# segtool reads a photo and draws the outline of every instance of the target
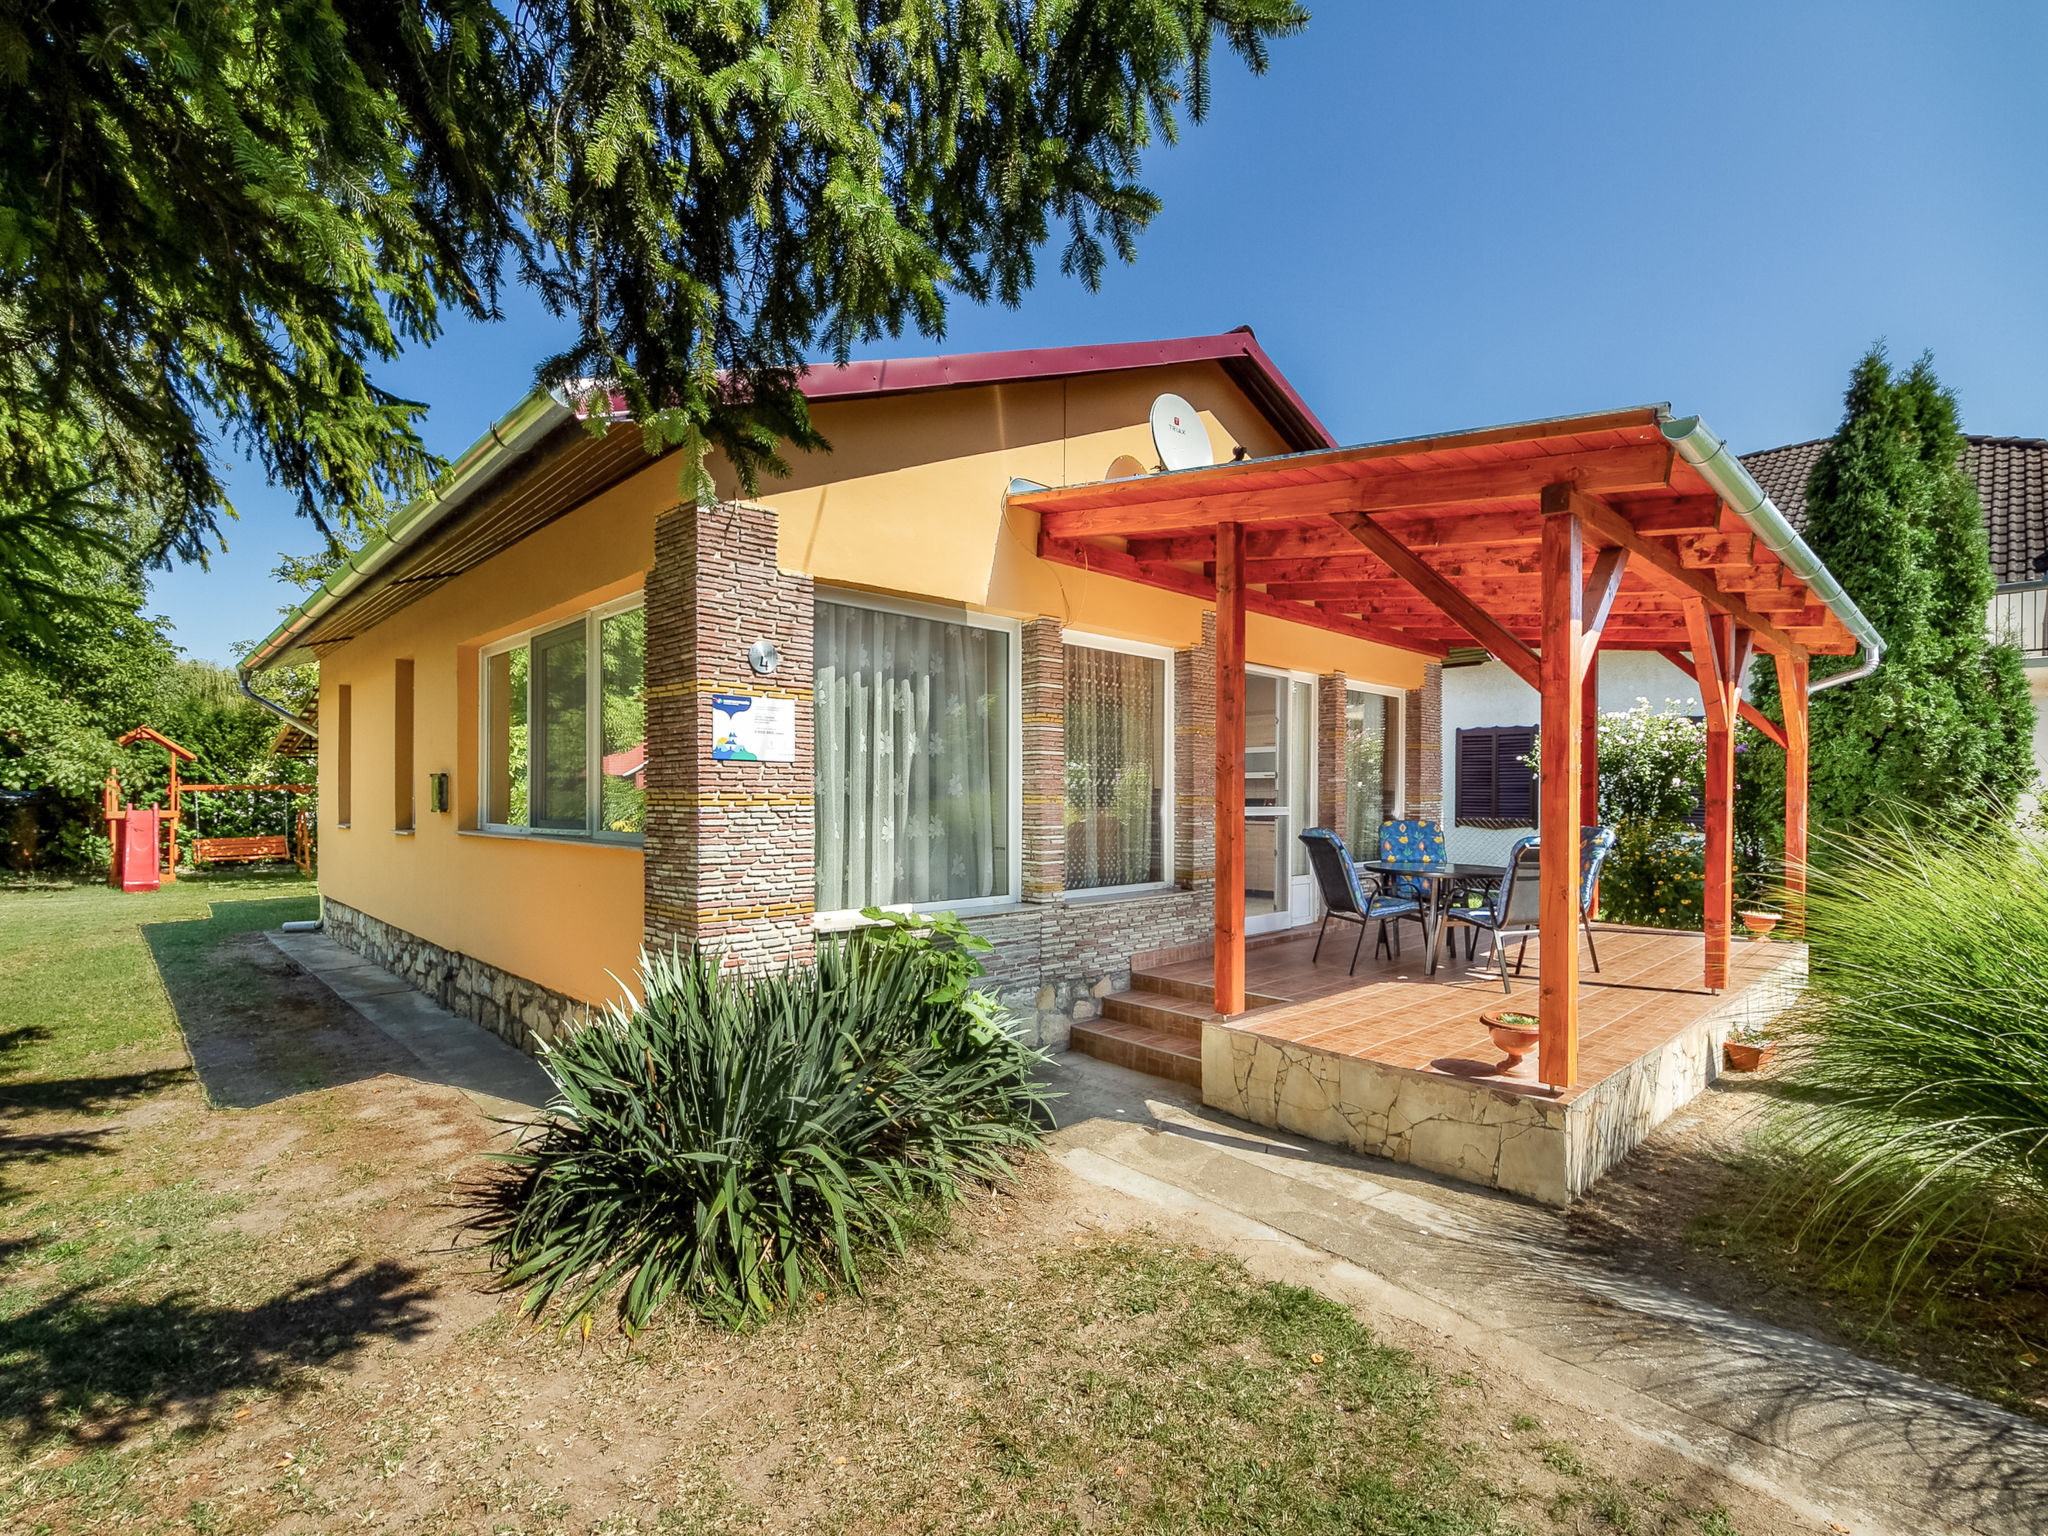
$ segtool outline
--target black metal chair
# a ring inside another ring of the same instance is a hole
[[[1504,946],[1508,940],[1521,939],[1515,967],[1519,975],[1528,938],[1540,936],[1539,842],[1535,836],[1518,839],[1510,853],[1506,874],[1495,889],[1487,906],[1477,909],[1450,908],[1444,915],[1445,922],[1460,923],[1490,935],[1505,992],[1511,992]]]
[[[1398,955],[1398,928],[1390,945],[1387,925],[1389,920],[1421,914],[1416,900],[1382,894],[1382,882],[1376,877],[1367,891],[1341,837],[1325,828],[1311,828],[1301,833],[1326,908],[1311,963],[1315,963],[1331,916],[1358,923],[1361,929],[1348,974],[1354,974],[1367,927],[1376,922],[1380,923],[1375,952],[1388,948],[1391,957]]]

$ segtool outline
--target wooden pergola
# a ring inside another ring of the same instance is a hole
[[[1213,602],[1218,617],[1214,1007],[1225,1017],[1245,1011],[1243,794],[1246,614],[1252,612],[1440,658],[1454,646],[1481,646],[1541,693],[1541,949],[1539,1077],[1557,1088],[1577,1079],[1579,826],[1597,817],[1597,656],[1602,649],[1658,651],[1696,678],[1707,724],[1705,986],[1726,987],[1732,914],[1735,720],[1745,719],[1786,748],[1786,887],[1796,930],[1806,853],[1808,659],[1812,654],[1849,654],[1859,641],[1665,434],[1662,410],[1649,407],[1429,438],[1313,452],[1063,488],[1013,490],[1008,506],[1038,514],[1041,558]],[[1784,702],[1782,728],[1741,699],[1740,681],[1756,649],[1771,654]]]

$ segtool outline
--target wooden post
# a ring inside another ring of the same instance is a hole
[[[1244,762],[1246,726],[1244,532],[1241,522],[1220,523],[1216,537],[1217,691],[1215,792],[1214,1005],[1217,1014],[1228,1018],[1245,1011],[1245,918]]]
[[[1598,705],[1599,659],[1595,650],[1585,661],[1580,720],[1581,785],[1580,820],[1582,825],[1599,825],[1599,788]]]
[[[163,879],[165,883],[175,883],[178,859],[178,832],[180,820],[181,801],[179,761],[175,754],[167,754],[169,761],[169,786],[167,796],[168,828],[168,849],[164,867]]]
[[[1705,789],[1704,906],[1705,947],[1703,985],[1713,992],[1727,987],[1732,924],[1734,729],[1736,715],[1733,703],[1734,623],[1726,614],[1705,611],[1703,603],[1687,603],[1688,625],[1692,632],[1694,669],[1706,718],[1707,755]]]
[[[1579,901],[1584,594],[1583,531],[1570,485],[1547,486],[1542,497],[1540,673],[1541,698],[1539,1031],[1538,1079],[1556,1088],[1571,1087],[1576,1082],[1578,1049]]]
[[[1809,771],[1809,661],[1777,652],[1774,659],[1780,689],[1785,740],[1785,839],[1784,860],[1785,924],[1788,934],[1803,934],[1807,883]]]

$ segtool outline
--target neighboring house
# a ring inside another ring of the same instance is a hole
[[[1968,435],[1964,464],[1976,483],[1984,515],[1996,591],[1987,612],[1987,633],[2019,648],[2029,675],[2030,693],[2035,709],[2034,755],[2037,774],[2048,780],[2048,440]],[[1802,536],[1806,529],[1805,491],[1812,468],[1830,440],[1824,439],[1750,454],[1742,462]]]
[[[1535,736],[1538,695],[1481,650],[1456,650],[1444,664],[1442,689],[1443,817],[1452,857],[1498,863],[1515,839],[1529,834],[1535,823],[1533,776],[1523,758]],[[1986,616],[1989,633],[2020,646],[2028,670],[2036,713],[2034,744],[2037,770],[2048,779],[2048,440],[1970,436],[1965,462],[1978,486],[1998,589]],[[1655,708],[1696,715],[1702,711],[1692,677],[1657,655],[1639,652],[1606,652],[1599,658],[1599,701],[1602,711],[1626,710],[1645,698]],[[1806,532],[1805,490],[1812,468],[1831,440],[1822,439],[1743,455],[1742,463],[1797,531]]]
[[[530,1049],[579,1004],[614,998],[645,944],[704,941],[738,962],[806,958],[816,931],[849,925],[870,904],[947,907],[993,939],[992,982],[1051,1045],[1125,982],[1133,953],[1206,945],[1213,931],[1214,603],[1040,559],[1033,516],[1004,509],[1013,478],[1061,486],[1153,468],[1152,405],[1167,392],[1193,403],[1219,460],[1329,447],[1332,440],[1246,330],[1179,341],[901,360],[814,369],[804,382],[814,423],[831,444],[745,502],[716,460],[720,504],[680,507],[677,460],[649,461],[630,423],[595,436],[562,398],[536,390],[244,663],[251,670],[318,657],[323,911],[328,932],[405,974],[446,1004]],[[1385,815],[1437,812],[1430,661],[1302,606],[1302,623],[1255,612],[1248,621],[1249,927],[1270,931],[1314,918],[1300,829],[1327,815],[1364,844]]]

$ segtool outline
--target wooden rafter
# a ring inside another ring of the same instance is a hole
[[[1655,539],[1640,534],[1629,521],[1599,499],[1573,490],[1564,493],[1585,523],[1601,537],[1637,556],[1636,570],[1641,577],[1683,597],[1699,600],[1719,609],[1750,630],[1771,649],[1804,657],[1809,648],[1793,634],[1764,618],[1739,599],[1722,590],[1710,574],[1687,568],[1675,553]]]
[[[1379,558],[1531,686],[1540,686],[1537,659],[1528,646],[1480,606],[1369,518],[1356,513],[1338,513],[1332,520]]]

